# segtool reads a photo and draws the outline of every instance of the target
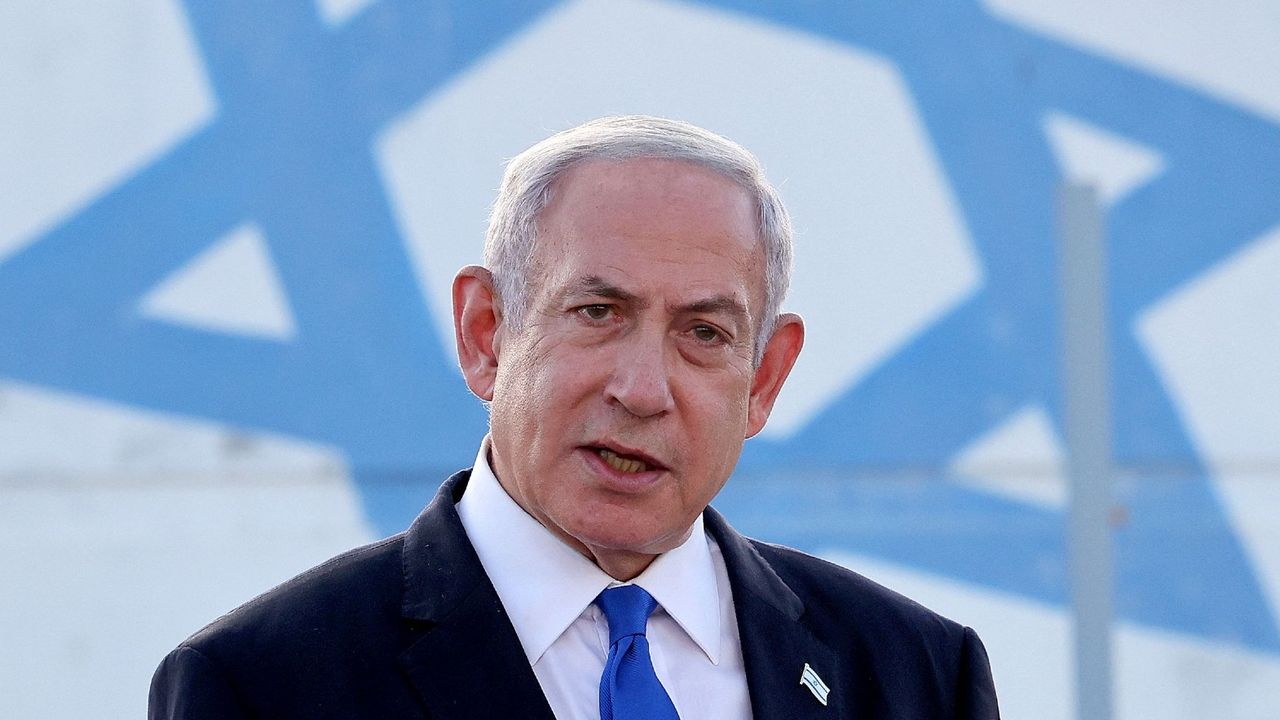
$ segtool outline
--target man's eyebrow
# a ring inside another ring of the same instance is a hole
[[[734,297],[722,295],[712,297],[677,306],[674,310],[681,314],[697,313],[704,314],[726,314],[734,316],[735,320],[744,321],[749,320],[749,314],[744,304]]]
[[[634,304],[639,300],[636,295],[606,281],[598,276],[591,275],[582,278],[565,288],[562,296],[566,298],[581,295],[587,295],[617,300],[625,303]]]

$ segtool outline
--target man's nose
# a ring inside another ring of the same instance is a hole
[[[659,415],[672,410],[674,406],[665,347],[661,340],[649,338],[645,339],[637,338],[620,349],[615,361],[613,372],[605,389],[607,401],[618,404],[634,416],[645,418]]]

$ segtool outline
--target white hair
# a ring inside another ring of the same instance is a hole
[[[792,231],[789,216],[776,190],[767,180],[758,161],[749,151],[728,139],[689,123],[648,116],[635,115],[600,118],[553,135],[510,159],[491,212],[483,260],[494,277],[504,321],[521,328],[529,305],[528,286],[538,233],[538,216],[551,202],[557,180],[577,164],[589,160],[620,160],[643,158],[683,160],[703,166],[737,183],[753,198],[758,214],[758,229],[765,256],[765,304],[754,348],[755,362],[759,362],[777,319],[789,284],[792,260]]]

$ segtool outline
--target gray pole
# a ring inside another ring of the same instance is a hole
[[[1068,556],[1074,623],[1076,717],[1080,720],[1109,720],[1112,716],[1112,557],[1109,516],[1112,505],[1107,304],[1106,252],[1102,213],[1095,190],[1089,186],[1066,184],[1059,197],[1063,408],[1063,426],[1070,491],[1070,508],[1068,528]]]

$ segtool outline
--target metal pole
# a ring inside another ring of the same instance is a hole
[[[1112,505],[1107,304],[1106,252],[1102,213],[1096,191],[1090,186],[1065,184],[1059,196],[1063,407],[1063,426],[1070,491],[1068,538],[1071,596],[1074,612],[1074,633],[1076,716],[1080,720],[1111,720],[1113,703],[1111,623],[1113,612],[1112,553],[1109,520]]]

